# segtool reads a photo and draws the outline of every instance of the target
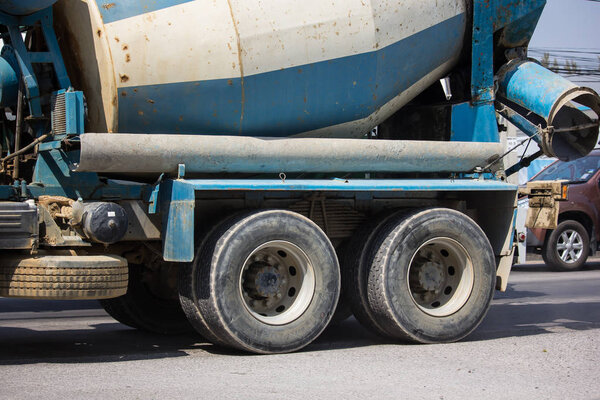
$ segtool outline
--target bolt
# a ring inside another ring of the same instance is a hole
[[[276,295],[277,300],[278,299],[281,299],[282,298],[282,294],[278,292]]]

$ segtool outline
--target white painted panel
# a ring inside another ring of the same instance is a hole
[[[374,17],[374,23],[376,27],[376,39],[379,47],[385,47],[389,45],[442,22],[455,16],[466,12],[466,1],[446,0],[371,0]]]
[[[465,12],[466,6],[464,1],[447,0],[348,0],[341,2],[326,2],[319,0],[229,0],[239,32],[245,76],[353,55],[365,53],[383,48],[439,23]]]
[[[346,0],[342,2],[315,0],[230,0],[234,17],[239,30],[245,75],[249,75],[362,53],[374,50],[375,30],[370,2],[360,0]]]
[[[119,87],[145,85],[239,77],[240,72],[236,33],[232,21],[231,12],[226,0],[198,0],[117,21],[105,25],[106,32],[109,37],[115,70],[115,78]]]

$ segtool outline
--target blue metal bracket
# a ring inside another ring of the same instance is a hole
[[[183,179],[185,176],[185,164],[178,164],[177,180],[178,179]]]
[[[489,103],[474,105],[466,102],[464,103],[456,104],[452,106],[451,123],[451,141],[486,142],[499,142],[499,136],[498,127],[495,110],[493,104]]]
[[[52,9],[48,8],[27,16],[22,17],[14,16],[0,12],[0,24],[6,25],[10,38],[10,45],[14,51],[27,93],[30,111],[32,119],[43,117],[41,107],[39,87],[32,65],[34,63],[49,63],[53,64],[59,86],[64,89],[69,88],[71,84],[67,74],[63,59],[58,44],[52,24]],[[46,42],[48,52],[29,52],[26,47],[21,32],[21,26],[33,26],[39,23]]]
[[[59,102],[64,102],[64,109],[60,108],[58,109],[65,114],[60,115],[56,115],[53,109],[51,114],[52,126],[54,135],[78,135],[84,133],[85,109],[83,92],[79,91],[61,89],[53,94],[54,101]],[[56,123],[58,119],[61,123]]]
[[[170,261],[189,262],[193,261],[195,244],[194,235],[194,217],[195,195],[194,186],[186,181],[180,180],[168,180],[160,183],[159,199],[162,217],[162,227],[163,257],[165,261]]]
[[[493,40],[494,26],[494,19],[493,0],[473,0],[473,23],[471,81],[471,89],[472,103],[475,105],[493,102],[494,98],[494,82],[493,59],[494,44]]]
[[[159,211],[159,207],[158,203],[160,188],[160,183],[153,188],[153,189],[150,196],[149,203],[148,213],[151,214],[155,214]]]
[[[518,46],[528,42],[546,1],[542,0],[473,0],[472,50],[471,71],[471,91],[472,101],[474,105],[494,102],[494,32],[502,28],[507,28],[507,34],[512,45]]]
[[[26,198],[37,198],[43,195],[62,196],[74,199],[81,197],[87,200],[115,200],[119,199],[146,200],[150,197],[151,187],[147,184],[133,182],[115,181],[99,177],[96,173],[84,172],[74,172],[69,167],[77,155],[68,153],[60,149],[49,148],[39,154],[33,176],[33,182],[26,186]],[[13,191],[6,186],[0,186],[0,200],[8,200],[13,197]],[[47,146],[52,147],[54,142],[47,142]]]

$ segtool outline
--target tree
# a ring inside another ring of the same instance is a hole
[[[569,74],[574,75],[578,73],[578,66],[576,62],[571,60],[566,60],[565,63],[565,68],[564,66],[565,73]]]
[[[551,67],[550,66],[550,54],[547,52],[546,51],[543,55],[543,56],[540,61],[541,65],[547,68]]]

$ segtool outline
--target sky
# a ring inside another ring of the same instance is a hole
[[[588,86],[600,93],[600,0],[548,0],[529,47],[529,53],[531,57],[540,59],[544,51],[549,51],[552,60],[555,55],[560,60],[564,60],[564,57],[576,57],[575,60],[579,66],[587,68],[595,68],[597,76],[571,76],[567,78],[582,86]]]

